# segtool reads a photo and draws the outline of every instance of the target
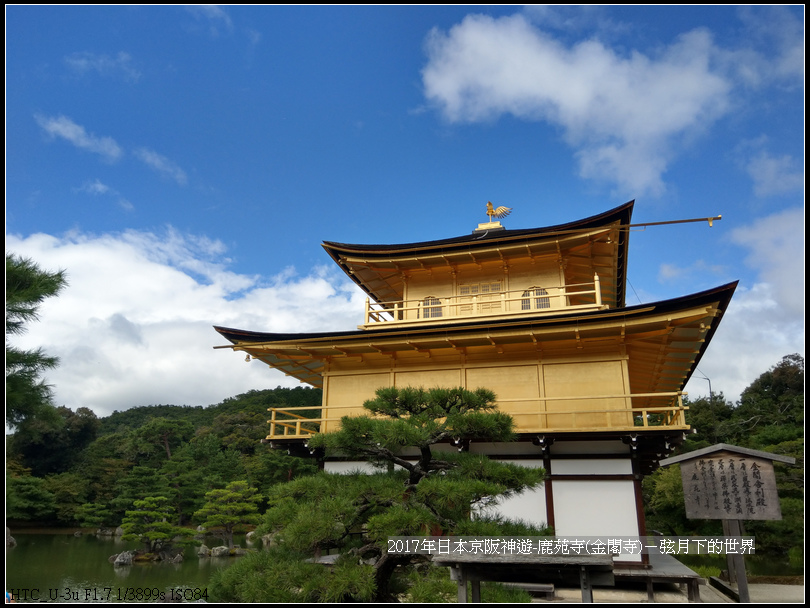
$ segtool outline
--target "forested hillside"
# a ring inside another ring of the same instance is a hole
[[[165,496],[169,499],[178,524],[190,524],[194,513],[203,507],[206,493],[235,481],[245,481],[264,496],[272,485],[314,472],[317,468],[314,461],[291,457],[260,442],[267,433],[268,406],[321,406],[321,390],[302,388],[278,388],[271,390],[251,391],[209,407],[165,405],[140,406],[99,419],[90,409],[58,407],[58,420],[30,420],[7,439],[7,520],[30,521],[66,526],[86,524],[117,526],[136,500],[149,496]]]

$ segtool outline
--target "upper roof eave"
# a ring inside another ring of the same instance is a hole
[[[515,240],[532,239],[564,232],[571,232],[599,228],[618,222],[623,225],[630,223],[635,200],[632,200],[620,206],[597,215],[568,223],[545,227],[525,229],[507,229],[489,232],[482,235],[473,233],[468,235],[437,240],[399,244],[352,244],[324,241],[322,245],[334,260],[340,264],[339,258],[340,254],[347,254],[390,257],[398,254],[406,255],[418,252],[424,254],[458,248],[467,248],[471,245],[480,246],[490,246]]]
[[[503,230],[462,236],[439,240],[390,245],[374,244],[349,244],[325,241],[321,244],[333,260],[361,289],[375,301],[381,301],[380,294],[352,271],[346,258],[361,256],[367,259],[374,258],[395,258],[401,256],[444,254],[518,243],[522,241],[535,241],[544,237],[563,236],[617,224],[622,225],[630,225],[635,200],[631,201],[597,215],[563,224],[538,228]],[[616,304],[623,307],[625,303],[629,232],[622,230],[619,234],[617,267],[615,280],[616,288]]]

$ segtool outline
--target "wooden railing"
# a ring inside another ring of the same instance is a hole
[[[684,413],[690,408],[682,403],[682,392],[669,392],[587,396],[561,397],[542,397],[526,399],[498,400],[498,411],[512,415],[515,420],[516,432],[521,433],[548,432],[619,431],[655,430],[663,428],[674,429],[689,429]],[[296,407],[268,408],[271,414],[268,440],[278,439],[305,438],[317,433],[338,430],[343,415],[367,415],[366,409],[354,406],[328,406],[327,416],[323,416],[323,410],[315,410],[311,407]],[[668,398],[672,402],[668,405],[660,406],[571,409],[559,408],[547,409],[547,402],[571,402],[572,406],[586,401],[623,399],[627,403],[634,399],[646,401],[651,398],[657,399]],[[321,415],[305,416],[298,412],[305,411]],[[536,407],[527,407],[532,403],[537,403]]]
[[[599,277],[595,274],[593,282],[550,287],[535,287],[519,290],[448,296],[443,296],[436,294],[432,297],[413,300],[390,301],[379,303],[366,299],[364,326],[380,323],[399,323],[436,321],[469,317],[501,315],[511,315],[542,312],[558,313],[562,310],[595,310],[603,307]]]

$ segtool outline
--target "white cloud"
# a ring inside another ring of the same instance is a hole
[[[704,128],[728,110],[731,84],[709,67],[714,43],[706,30],[690,31],[653,56],[634,51],[622,56],[593,38],[568,46],[535,27],[520,15],[498,19],[471,14],[447,33],[433,29],[427,44],[428,62],[422,73],[426,97],[440,108],[446,118],[452,122],[492,120],[505,112],[527,120],[548,122],[562,128],[566,141],[576,149],[582,177],[612,181],[627,192],[660,194],[664,189],[662,176],[680,138]]]
[[[742,11],[746,35],[735,49],[718,47],[707,29],[694,29],[652,51],[614,50],[586,29],[596,31],[607,40],[629,27],[606,18],[601,8],[590,10],[573,7],[532,7],[517,15],[497,19],[482,15],[470,15],[446,32],[434,28],[426,43],[428,61],[422,72],[425,97],[451,122],[480,122],[494,120],[505,113],[529,121],[546,122],[559,128],[578,159],[580,177],[616,184],[618,196],[661,195],[665,190],[664,175],[671,161],[684,146],[743,101],[742,90],[771,84],[793,86],[803,83],[804,45],[803,26],[789,10]],[[762,160],[751,167],[762,188],[774,186],[767,172],[786,167],[764,167]],[[567,42],[574,34],[580,36],[579,41]],[[551,30],[562,31],[558,38]]]
[[[794,353],[804,354],[805,345],[804,308],[804,209],[795,207],[759,220],[749,226],[737,229],[732,234],[732,240],[750,252],[744,262],[759,272],[759,281],[751,287],[740,285],[700,366],[701,371],[710,378],[714,391],[723,391],[728,399],[736,401],[743,390],[760,375],[776,364],[786,355]],[[686,388],[694,395],[708,395],[707,382],[695,379]]]
[[[187,11],[194,16],[197,21],[205,23],[208,27],[208,33],[213,37],[219,36],[221,27],[228,32],[233,31],[233,24],[229,15],[220,7],[216,5],[195,5],[186,7]]]
[[[262,33],[252,28],[247,28],[246,33],[251,45],[256,46],[261,42],[262,38]]]
[[[804,175],[803,166],[795,159],[789,155],[774,156],[764,151],[762,151],[747,161],[746,170],[754,182],[754,191],[757,196],[764,197],[803,191],[804,186]]]
[[[803,86],[804,76],[804,23],[788,6],[744,6],[739,11],[739,16],[746,29],[744,34],[749,46],[738,51],[728,51],[728,57],[731,69],[738,69],[742,77],[748,85],[757,86],[774,83],[784,86]]]
[[[89,194],[96,196],[106,196],[115,198],[117,203],[123,210],[128,212],[134,210],[134,205],[113,188],[103,183],[98,179],[86,182],[79,187],[74,189],[74,191]]]
[[[84,51],[72,53],[64,58],[66,65],[74,72],[81,75],[93,72],[103,76],[118,75],[129,81],[138,81],[142,75],[133,65],[131,56],[127,53],[122,51],[113,56]]]
[[[94,179],[96,180],[86,182],[80,187],[75,190],[77,191],[95,195],[99,195],[106,194],[111,192],[111,188],[105,184],[98,179]]]
[[[803,208],[791,208],[756,221],[752,225],[734,230],[732,234],[732,241],[751,251],[744,261],[748,266],[758,271],[762,281],[768,284],[774,298],[783,314],[787,314],[793,319],[802,319],[804,314],[804,260],[804,231],[805,221]]]
[[[25,238],[7,235],[7,250],[34,259],[44,270],[67,269],[69,287],[58,297],[44,302],[40,318],[18,342],[24,347],[43,347],[47,353],[61,357],[60,366],[47,374],[47,381],[54,385],[57,404],[72,407],[87,406],[101,416],[134,406],[161,403],[207,405],[250,389],[298,385],[296,381],[257,362],[245,363],[243,356],[212,347],[227,343],[213,330],[212,325],[276,332],[344,330],[354,328],[361,319],[364,301],[361,292],[342,275],[318,267],[302,277],[290,271],[269,279],[232,273],[222,242],[167,230],[162,234],[134,231],[96,236],[79,233],[58,237],[39,233]]]
[[[748,290],[742,287],[738,288],[704,357],[699,364],[699,370],[711,380],[712,388],[715,393],[723,392],[726,398],[733,402],[738,401],[741,392],[763,373],[775,365],[786,355],[794,353],[804,354],[805,345],[803,319],[787,313],[777,300],[772,286],[764,283],[758,283]],[[685,388],[691,397],[708,396],[708,383],[697,372]]]
[[[660,283],[664,283],[676,280],[683,282],[697,276],[702,277],[708,274],[723,276],[725,270],[722,266],[709,264],[700,258],[688,266],[680,266],[669,263],[664,263],[660,265],[658,278]]]
[[[37,114],[34,118],[42,129],[50,136],[63,138],[79,148],[98,154],[109,161],[118,160],[123,154],[122,148],[111,137],[98,137],[92,134],[88,134],[84,127],[75,123],[69,118],[64,116],[50,117]]]
[[[133,154],[148,166],[161,174],[173,180],[180,185],[185,185],[187,182],[187,176],[184,170],[175,163],[166,157],[152,150],[143,147],[135,150]]]

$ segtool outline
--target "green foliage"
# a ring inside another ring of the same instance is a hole
[[[152,418],[145,424],[129,434],[129,450],[132,460],[143,463],[157,464],[172,458],[172,451],[191,438],[194,434],[194,426],[186,420],[172,420],[165,418]]]
[[[415,565],[406,575],[406,586],[407,590],[402,600],[409,603],[455,603],[457,599],[457,583],[451,580],[449,568],[438,568],[429,563]]]
[[[8,453],[19,457],[26,466],[30,468],[35,476],[43,476],[53,473],[64,473],[75,465],[81,453],[96,437],[98,422],[96,415],[89,408],[78,408],[75,412],[67,407],[61,406],[53,410],[55,416],[27,418],[18,425],[14,434],[8,439]]]
[[[690,565],[689,567],[706,580],[712,577],[720,577],[721,573],[721,569],[719,567],[710,565]]]
[[[27,520],[47,520],[53,517],[56,504],[54,495],[45,488],[45,480],[28,475],[14,476],[7,472],[6,479],[6,519]]]
[[[725,401],[722,394],[689,402],[688,422],[698,431],[685,441],[680,454],[719,443],[726,443],[796,458],[796,465],[774,464],[783,519],[779,521],[746,521],[747,532],[756,535],[757,552],[785,554],[803,545],[803,536],[796,532],[804,529],[804,358],[794,354],[785,357],[776,365],[753,381],[743,392],[736,407]],[[667,534],[720,534],[720,523],[712,520],[688,520],[685,515],[682,487],[678,467],[668,467],[646,477],[643,483],[648,529],[655,529]]]
[[[189,524],[193,514],[204,506],[206,493],[238,480],[246,480],[263,494],[275,484],[314,473],[318,469],[314,459],[295,458],[259,442],[266,433],[267,406],[320,406],[321,390],[303,388],[251,391],[207,408],[199,407],[161,405],[138,407],[100,419],[88,408],[50,407],[51,416],[26,417],[7,438],[7,461],[14,476],[28,476],[36,481],[13,482],[22,493],[11,495],[14,512],[27,519],[47,519],[67,526],[83,520],[82,504],[103,505],[108,514],[102,516],[103,525],[116,525],[136,501],[150,495],[168,498],[173,513],[171,521],[179,525]],[[42,495],[39,503],[24,497]]]
[[[105,505],[98,503],[84,503],[77,508],[74,515],[75,520],[83,527],[99,527],[112,524],[111,518],[113,514]]]
[[[228,484],[225,489],[215,489],[205,494],[206,502],[203,508],[196,512],[195,516],[208,531],[220,534],[227,542],[229,548],[233,549],[233,535],[236,527],[251,524],[257,524],[260,520],[257,504],[262,500],[255,489],[250,487],[246,481],[235,481]]]
[[[407,572],[425,561],[421,556],[387,554],[387,539],[392,536],[452,535],[471,526],[472,512],[492,504],[498,498],[541,484],[545,471],[494,462],[484,456],[445,450],[434,452],[433,446],[452,440],[459,442],[473,438],[490,441],[505,441],[514,437],[511,418],[495,411],[493,392],[482,389],[473,392],[460,389],[395,389],[379,389],[377,397],[363,405],[374,416],[343,418],[339,432],[313,436],[308,445],[377,464],[382,471],[375,474],[356,473],[343,475],[321,473],[271,488],[265,522],[259,532],[272,534],[274,543],[290,556],[289,568],[296,570],[301,557],[337,551],[355,575],[369,577],[375,601],[388,600],[406,592]],[[320,598],[362,599],[355,592],[358,582],[339,589],[337,579],[328,580],[330,592],[319,594]],[[502,520],[483,517],[490,529],[503,533]]]
[[[118,433],[101,436],[91,443],[79,454],[75,458],[74,470],[80,472],[88,480],[90,487],[90,500],[94,502],[100,502],[108,504],[119,495],[116,490],[118,483],[126,477],[134,465],[123,456],[124,435]],[[122,509],[119,514],[119,518],[124,513]]]
[[[61,524],[72,525],[77,521],[76,513],[80,506],[85,503],[89,494],[89,484],[83,476],[77,473],[61,473],[54,475],[50,475],[44,478],[44,488],[54,496],[55,506],[54,510],[56,518]]]
[[[167,480],[159,471],[147,466],[134,466],[127,475],[118,480],[115,486],[115,496],[110,501],[110,506],[119,517],[125,512],[132,509],[136,502],[148,496],[161,496],[166,502],[170,504],[166,497],[170,492]],[[176,521],[176,515],[172,514],[168,517],[172,521]]]
[[[132,540],[142,543],[147,553],[154,553],[170,550],[174,544],[191,544],[195,541],[189,539],[194,535],[193,531],[173,525],[169,522],[174,514],[167,498],[160,496],[150,496],[134,502],[134,509],[127,511],[121,525],[124,531],[122,540]]]
[[[116,433],[125,433],[136,430],[148,423],[151,419],[160,418],[171,420],[183,420],[191,423],[195,428],[209,425],[216,415],[215,408],[204,408],[200,406],[185,406],[157,404],[145,406],[136,406],[122,412],[117,410],[100,421],[99,435],[104,435]]]
[[[26,324],[38,319],[38,310],[44,300],[57,295],[67,284],[65,274],[62,270],[52,273],[41,270],[33,261],[7,252],[6,257],[6,424],[14,427],[33,417],[54,419],[51,402],[51,390],[38,377],[45,371],[56,366],[58,358],[48,356],[40,349],[24,351],[9,344],[9,337],[24,333]]]
[[[485,389],[470,391],[462,389],[383,388],[377,391],[377,397],[364,403],[364,408],[377,417],[343,417],[339,432],[314,435],[309,442],[310,448],[323,448],[381,465],[388,463],[396,464],[409,472],[409,484],[415,485],[428,476],[454,468],[456,464],[434,458],[430,446],[451,439],[474,439],[482,441],[509,441],[514,439],[513,422],[510,416],[495,411],[495,394]],[[404,448],[415,448],[419,453],[419,459],[415,464],[401,455]]]
[[[306,459],[292,456],[281,450],[272,449],[269,445],[259,444],[255,449],[253,456],[243,458],[242,462],[247,474],[247,477],[251,484],[261,492],[266,494],[274,484],[287,482],[300,477],[312,475],[318,472],[318,466],[314,459]]]
[[[214,420],[212,430],[217,436],[224,447],[249,455],[254,453],[257,447],[261,445],[260,441],[267,435],[267,413],[238,412],[233,414],[221,414]]]
[[[277,547],[265,551],[249,554],[227,569],[218,571],[212,576],[210,587],[213,602],[248,602],[252,603],[267,602],[281,603],[294,602],[316,602],[371,601],[374,596],[373,576],[369,575],[370,567],[351,560],[339,560],[330,568],[306,561],[305,556]]]

